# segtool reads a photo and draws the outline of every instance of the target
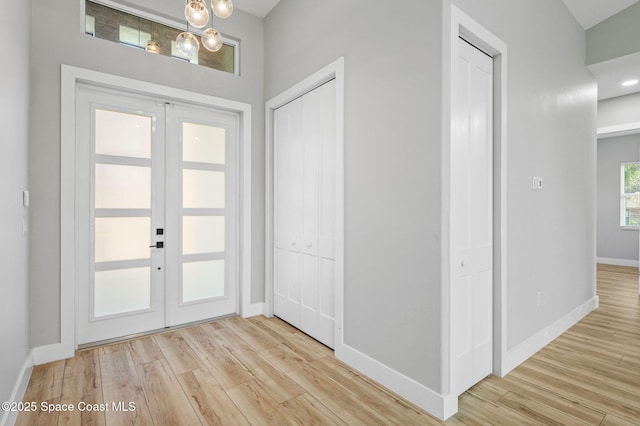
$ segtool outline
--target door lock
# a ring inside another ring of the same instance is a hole
[[[151,248],[163,248],[164,246],[164,242],[158,242],[154,245],[148,246]]]

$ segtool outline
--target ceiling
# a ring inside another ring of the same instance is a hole
[[[637,2],[639,0],[563,0],[566,5],[585,30],[593,26]],[[235,7],[244,11],[263,18],[279,3],[279,0],[233,0]]]
[[[621,82],[634,78],[640,79],[640,53],[588,66],[598,81],[599,100],[634,93],[640,91],[640,86],[625,87],[621,86]],[[581,25],[586,30],[632,5],[640,0],[562,0]],[[232,0],[236,8],[263,18],[278,4],[280,0]]]
[[[627,87],[622,86],[622,82],[635,79],[640,80],[640,52],[587,66],[597,80],[598,86],[598,98],[599,100],[622,96],[640,91],[640,84]]]
[[[639,0],[563,0],[566,5],[585,30],[588,29],[637,2]]]
[[[640,79],[640,53],[638,53],[587,66],[598,82],[598,99],[605,99],[640,92],[640,85],[623,87],[622,82],[633,79]],[[566,5],[582,26],[586,30],[638,2],[638,0],[563,0]]]
[[[279,0],[233,0],[234,7],[236,8],[252,14],[261,18],[263,18],[278,4]]]

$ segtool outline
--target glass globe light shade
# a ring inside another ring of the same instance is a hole
[[[210,27],[203,32],[201,36],[201,40],[204,47],[208,50],[212,52],[216,52],[220,50],[223,45],[222,35],[215,29]]]
[[[190,25],[197,28],[201,28],[205,26],[209,21],[209,12],[204,0],[189,0],[185,7],[185,16]]]
[[[146,50],[147,52],[156,53],[156,54],[160,52],[160,46],[158,42],[154,40],[149,40],[147,43]]]
[[[179,52],[186,57],[191,58],[197,54],[199,50],[199,43],[197,39],[194,35],[189,32],[183,32],[178,35],[176,41],[177,47]]]
[[[221,18],[228,18],[233,12],[233,4],[231,0],[212,0],[212,7],[213,13],[217,16]]]

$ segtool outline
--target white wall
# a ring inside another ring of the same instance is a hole
[[[81,28],[83,20],[80,10],[81,0],[59,2],[36,0],[33,5],[33,40],[32,59],[31,146],[29,157],[29,175],[32,192],[32,242],[30,251],[31,295],[31,342],[34,347],[59,342],[60,336],[60,248],[60,64],[66,64],[248,103],[252,104],[253,162],[253,265],[252,300],[263,301],[264,288],[263,269],[264,198],[263,183],[264,166],[263,37],[262,19],[237,10],[229,20],[215,22],[220,31],[241,40],[241,75],[237,76],[132,49],[112,42],[85,36]],[[168,15],[174,9],[162,6],[161,12]],[[154,10],[150,1],[142,3]],[[176,17],[180,18],[181,8],[177,8]]]
[[[440,387],[440,235],[441,75],[441,4],[435,1],[402,1],[397,7],[386,8],[365,0],[339,1],[282,0],[265,20],[265,91],[267,100],[341,56],[345,57],[345,305],[344,329],[346,344],[436,390]]]
[[[508,45],[508,124],[507,147],[508,162],[507,243],[507,349],[511,350],[595,296],[596,149],[597,94],[595,81],[585,66],[585,32],[560,0],[452,0],[481,24],[501,38]],[[542,177],[545,189],[537,193],[531,190],[532,176]],[[537,306],[537,292],[541,292],[541,305]]]
[[[0,145],[0,233],[2,240],[0,247],[0,338],[0,401],[8,401],[29,350],[29,314],[28,305],[29,297],[28,274],[28,237],[23,234],[23,219],[27,217],[27,210],[23,208],[22,191],[27,189],[27,173],[29,102],[29,60],[31,0],[10,4],[5,2],[3,11],[0,15],[0,40],[19,40],[20,47],[11,51],[10,59],[7,55],[0,69],[0,126],[2,133]],[[4,413],[0,410],[0,419]]]
[[[389,8],[375,7],[366,0],[340,1],[283,0],[265,19],[265,91],[267,100],[340,56],[345,56],[345,343],[435,391],[441,391],[441,246],[441,162],[442,10],[450,1],[399,1]],[[595,242],[596,86],[585,66],[585,33],[560,0],[460,0],[455,3],[507,43],[509,51],[508,78],[508,304],[508,347],[512,348],[595,296]],[[533,175],[543,177],[546,189],[535,194],[530,188]],[[543,292],[541,307],[536,306],[536,292]]]
[[[626,260],[637,263],[639,256],[638,230],[621,229],[620,224],[620,171],[621,163],[638,161],[640,157],[640,135],[630,135],[598,140],[597,160],[598,164],[597,171],[597,199],[598,203],[597,238],[597,254],[598,258]]]

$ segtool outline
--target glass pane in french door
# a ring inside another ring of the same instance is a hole
[[[133,268],[99,271],[95,273],[95,285],[94,296],[95,300],[94,315],[96,318],[147,309],[151,306],[150,275],[150,268],[146,267]]]
[[[152,185],[151,155],[152,139],[152,116],[98,108],[95,111],[94,181],[93,229],[94,253],[93,319],[147,310],[152,307],[151,294],[151,239],[152,217],[151,203]]]
[[[181,303],[190,303],[226,296],[225,264],[226,236],[226,129],[218,126],[182,121],[182,252]]]

